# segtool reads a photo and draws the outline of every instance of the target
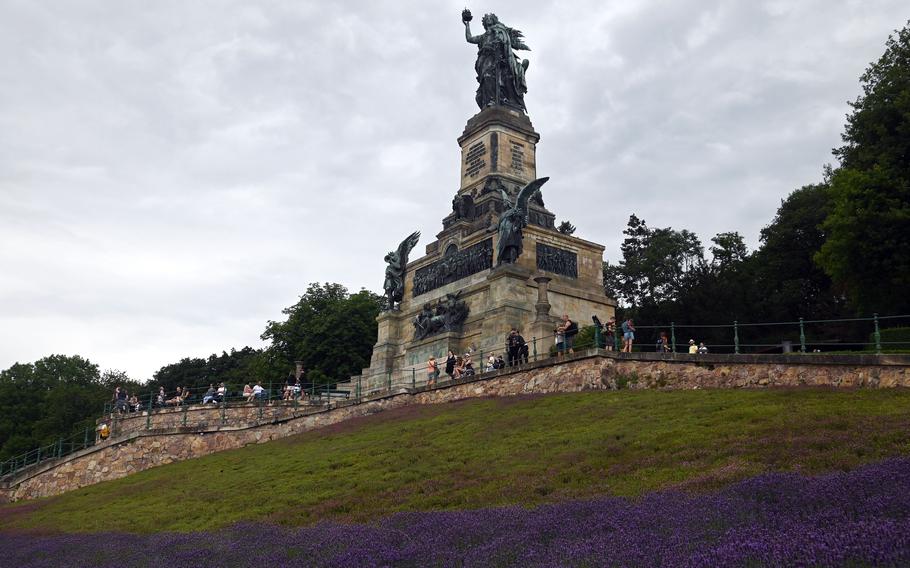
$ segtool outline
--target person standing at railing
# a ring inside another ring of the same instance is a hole
[[[508,360],[509,367],[520,364],[521,352],[521,346],[525,343],[523,337],[520,336],[517,329],[513,327],[508,334],[506,342],[506,348]]]
[[[562,322],[554,331],[557,337],[557,356],[561,356],[565,351],[574,355],[574,339],[578,332],[578,327],[576,323],[570,319],[565,313],[562,317]]]
[[[661,331],[656,345],[656,352],[667,353],[671,351],[668,337],[666,331]]]
[[[605,342],[607,351],[613,351],[615,343],[616,325],[616,320],[615,316],[611,316],[608,321],[605,327]]]
[[[166,398],[165,390],[163,386],[161,386],[157,395],[156,399],[156,403],[157,407],[161,408],[165,406],[165,402]]]
[[[457,361],[457,357],[452,350],[449,350],[446,358],[446,362],[445,371],[451,381],[454,377],[455,369]]]
[[[432,386],[436,384],[437,380],[440,375],[440,371],[439,366],[436,360],[435,356],[430,356],[427,366],[427,386]]]
[[[575,337],[578,333],[578,326],[576,322],[570,319],[568,315],[564,313],[562,326],[565,339],[565,347],[569,354],[574,354],[574,343]]]
[[[621,327],[623,334],[623,352],[631,353],[633,345],[635,328],[632,318],[629,318],[625,321],[624,321]]]
[[[119,386],[115,387],[114,397],[115,409],[121,414],[127,411],[127,404],[128,396],[127,391]]]
[[[691,354],[697,354],[698,350],[698,348],[694,340],[695,339],[690,339],[688,343],[689,344],[688,353]]]

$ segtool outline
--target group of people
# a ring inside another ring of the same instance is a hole
[[[227,391],[225,383],[221,382],[216,389],[213,383],[210,383],[208,388],[203,397],[202,403],[204,404],[213,403],[218,404],[224,401],[227,395]]]
[[[612,351],[616,342],[617,326],[616,318],[611,316],[606,324],[602,324],[595,314],[592,318],[595,325],[599,328],[604,335],[603,347],[608,350]],[[635,337],[635,326],[632,318],[628,318],[620,324],[621,342],[620,352],[624,352],[631,353]]]
[[[269,395],[268,391],[261,386],[261,382],[257,381],[252,388],[249,384],[245,384],[242,393],[243,398],[247,402],[252,402],[258,400],[267,399]]]
[[[121,414],[129,412],[141,412],[142,406],[136,394],[130,395],[128,394],[127,389],[116,386],[113,396],[114,410]]]
[[[287,401],[292,401],[300,397],[302,390],[302,385],[299,377],[292,372],[288,377],[285,386],[283,387],[282,400]]]

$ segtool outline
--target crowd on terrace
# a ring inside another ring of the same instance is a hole
[[[156,396],[142,399],[135,393],[129,394],[125,388],[116,387],[113,397],[113,410],[120,414],[143,411],[147,407],[156,408],[179,407],[191,403],[220,404],[228,400],[229,394],[228,388],[224,382],[209,384],[207,390],[199,389],[195,396],[189,387],[178,387],[170,396],[161,385]],[[272,397],[273,383],[268,390],[259,381],[245,384],[234,400],[246,402],[255,402],[265,400],[298,401],[307,393],[307,386],[302,382],[304,370],[300,369],[297,373],[291,373]],[[451,350],[441,359],[431,356],[427,362],[427,386],[434,386],[444,371],[450,380],[459,380],[476,375],[474,359],[475,349],[472,345],[464,354],[458,354]],[[518,329],[513,327],[506,335],[504,349],[501,353],[491,352],[479,363],[481,372],[489,372],[527,363],[529,359],[529,345]],[[615,317],[611,317],[603,324],[596,315],[592,317],[597,332],[597,347],[612,351],[615,345],[620,346],[620,352],[632,353],[636,330],[634,322],[630,317],[618,325]],[[579,325],[565,313],[553,330],[553,346],[548,352],[558,358],[574,353],[575,342],[580,330]],[[656,352],[671,352],[672,348],[666,331],[660,331],[655,346]],[[695,339],[689,339],[688,354],[706,354],[708,350],[704,343],[696,344]],[[326,391],[326,395],[330,392],[347,394],[342,391]],[[617,333],[621,341],[617,343]]]

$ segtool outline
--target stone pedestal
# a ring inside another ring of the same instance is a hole
[[[593,313],[605,321],[613,314],[615,303],[603,293],[602,282],[603,246],[555,231],[555,215],[547,209],[540,194],[529,203],[529,224],[523,231],[523,251],[516,263],[497,266],[498,218],[506,208],[503,193],[512,201],[522,187],[537,177],[536,145],[540,138],[526,114],[503,107],[490,107],[471,118],[458,142],[461,148],[461,178],[450,212],[442,221],[443,229],[425,247],[426,255],[408,263],[400,311],[385,312],[377,318],[378,334],[370,365],[359,378],[365,389],[382,387],[391,379],[393,384],[409,385],[413,375],[421,385],[426,379],[426,362],[432,354],[442,363],[448,350],[462,354],[469,350],[475,352],[475,368],[481,368],[480,354],[504,353],[507,333],[516,326],[528,342],[537,337],[538,353],[547,354],[558,315],[567,314],[582,325],[590,321]],[[468,317],[459,328],[415,341],[413,321],[427,304],[430,310],[454,293],[468,306]]]

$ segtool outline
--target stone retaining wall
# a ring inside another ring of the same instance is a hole
[[[740,355],[624,354],[592,350],[565,361],[545,360],[516,369],[478,375],[468,382],[405,390],[355,404],[349,403],[331,408],[315,409],[278,403],[261,408],[247,405],[227,408],[223,419],[220,409],[200,407],[186,410],[187,426],[183,426],[184,414],[181,410],[152,413],[152,429],[146,429],[146,416],[140,415],[123,420],[111,439],[62,458],[44,462],[0,484],[0,502],[54,495],[95,483],[115,479],[156,466],[297,434],[353,418],[407,405],[444,403],[465,398],[623,388],[645,389],[738,388],[758,388],[778,386],[885,387],[910,386],[910,356],[828,356],[788,355],[754,356]]]

